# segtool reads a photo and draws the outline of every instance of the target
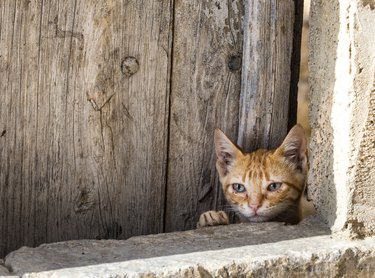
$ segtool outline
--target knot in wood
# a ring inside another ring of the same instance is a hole
[[[122,73],[129,77],[136,73],[137,72],[139,68],[139,64],[136,58],[131,56],[127,56],[122,62],[121,65],[121,69]]]
[[[237,71],[241,69],[242,63],[242,57],[239,55],[232,55],[228,57],[228,60],[227,65],[229,70],[232,71]]]

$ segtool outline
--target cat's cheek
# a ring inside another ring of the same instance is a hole
[[[229,202],[233,205],[242,206],[242,204],[246,199],[246,194],[239,194],[234,193],[230,194],[227,194],[226,197]]]
[[[262,206],[257,212],[258,216],[264,220],[260,222],[269,221],[272,219],[283,210],[281,207],[273,205],[267,202],[264,202]]]
[[[272,219],[274,218],[278,215],[282,213],[287,210],[290,206],[289,202],[281,202],[283,203],[278,203],[275,205],[270,206],[268,210],[267,214],[271,220]]]

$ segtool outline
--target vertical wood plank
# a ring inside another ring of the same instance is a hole
[[[182,230],[194,228],[198,217],[205,210],[223,207],[224,201],[215,168],[215,158],[213,146],[213,132],[216,127],[223,129],[230,137],[235,138],[238,126],[238,116],[240,88],[240,79],[242,48],[242,38],[241,29],[243,10],[241,0],[231,1],[224,0],[212,1],[184,1],[176,0],[175,5],[173,52],[173,61],[170,122],[170,141],[167,194],[166,213],[166,231]]]
[[[282,1],[274,0],[270,1],[245,1],[244,34],[244,45],[240,113],[240,119],[238,139],[237,143],[249,151],[258,148],[275,148],[281,143],[287,132],[289,120],[294,121],[295,117],[291,117],[296,105],[296,85],[298,81],[298,72],[299,65],[295,65],[300,59],[292,58],[299,54],[299,50],[293,50],[293,46],[299,47],[300,35],[299,29],[301,25],[295,27],[295,14],[302,17],[302,4],[292,0]]]
[[[163,227],[167,151],[171,38],[171,0],[101,1],[97,0],[87,1],[19,1],[5,0],[0,2],[0,70],[3,78],[0,84],[0,225],[0,256],[23,245],[33,246],[41,243],[79,238],[126,238],[132,235],[161,232]],[[121,62],[126,58],[134,63],[126,65]]]

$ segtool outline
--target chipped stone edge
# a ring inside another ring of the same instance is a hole
[[[10,273],[8,268],[6,267],[3,259],[0,259],[0,277],[4,277],[4,276],[8,277],[12,277]],[[15,277],[19,277],[17,276],[12,276]]]
[[[243,275],[257,276],[266,274],[270,277],[281,277],[291,272],[301,275],[333,276],[346,274],[369,275],[375,272],[375,236],[364,240],[356,241],[335,238],[331,236],[317,236],[315,237],[303,238],[272,243],[239,247],[227,249],[192,253],[127,261],[53,270],[35,273],[26,273],[22,277],[34,278],[47,277],[149,277],[229,277]],[[351,263],[348,268],[348,259]]]

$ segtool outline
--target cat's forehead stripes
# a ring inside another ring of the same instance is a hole
[[[246,156],[247,160],[247,164],[243,180],[246,181],[251,181],[249,182],[268,180],[269,178],[269,174],[267,170],[268,164],[268,156],[269,156],[271,152],[270,151],[262,150],[258,150],[258,151],[251,153],[247,154]]]
[[[247,182],[246,181],[246,177],[248,174],[248,172],[247,171],[243,171],[242,180],[243,183]]]

